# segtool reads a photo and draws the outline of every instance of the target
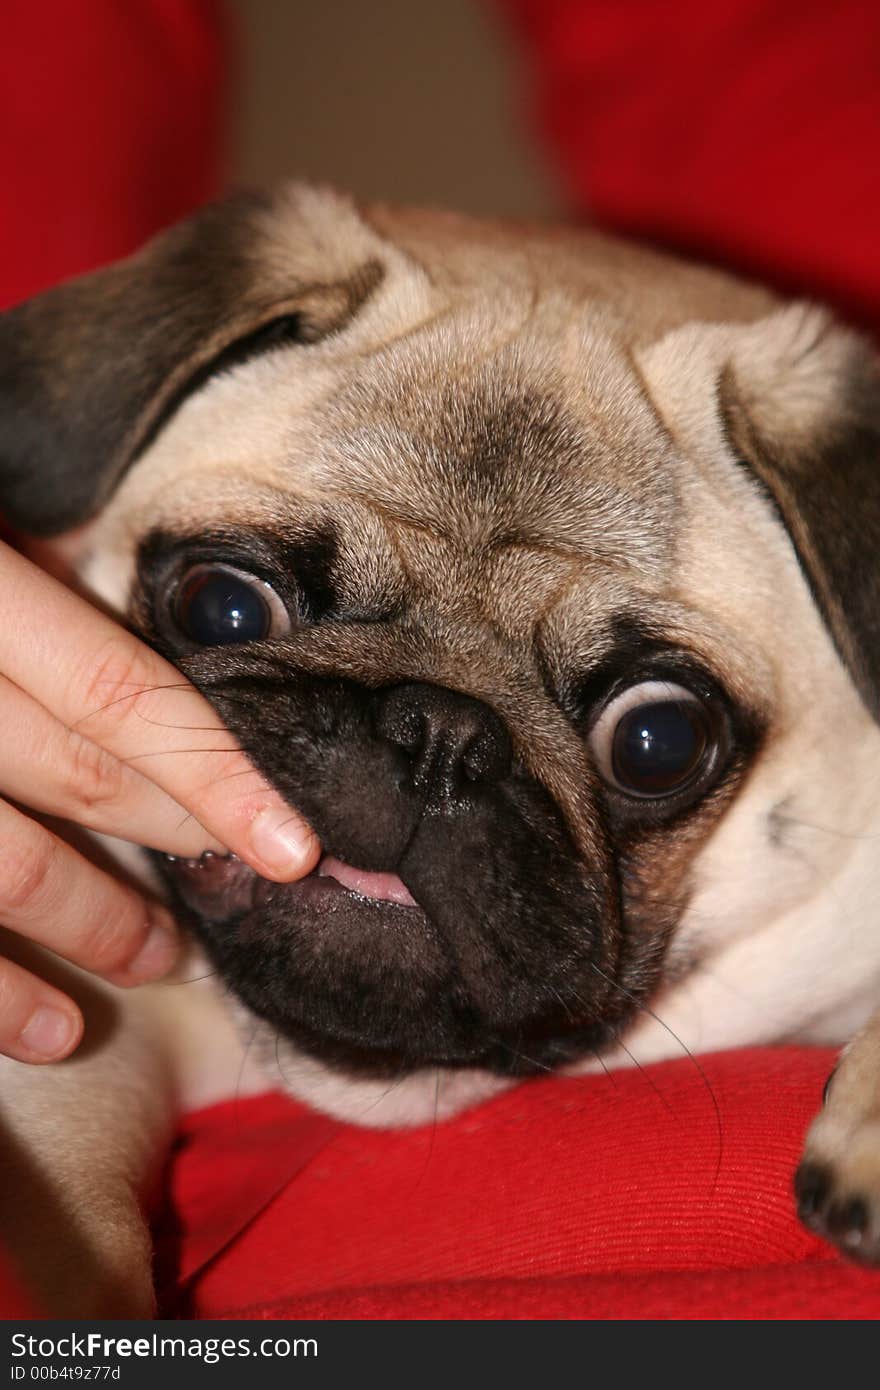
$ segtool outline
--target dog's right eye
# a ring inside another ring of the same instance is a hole
[[[272,588],[259,578],[224,564],[200,564],[187,571],[178,585],[172,606],[172,613],[176,626],[190,642],[203,646],[249,643],[284,634],[290,630],[290,619],[284,604]]]
[[[630,796],[642,799],[663,799],[705,784],[719,765],[724,734],[716,711],[692,691],[672,682],[648,681],[628,688],[604,709],[591,734],[591,742],[601,772],[608,783]]]

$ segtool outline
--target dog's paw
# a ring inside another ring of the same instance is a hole
[[[808,1131],[802,1160],[793,1182],[799,1217],[807,1227],[840,1248],[849,1258],[880,1266],[880,1018],[878,1014],[845,1051],[825,1087],[823,1107]]]
[[[874,1120],[849,1131],[841,1143],[839,1133],[829,1142],[831,1126],[821,1126],[821,1115],[810,1131],[803,1159],[796,1173],[794,1185],[799,1217],[808,1228],[837,1246],[851,1259],[870,1264],[880,1264],[880,1122]]]

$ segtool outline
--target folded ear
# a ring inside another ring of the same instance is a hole
[[[46,292],[0,316],[0,512],[21,529],[49,535],[87,520],[110,494],[129,465],[180,402],[210,374],[254,353],[285,343],[312,343],[344,326],[382,279],[379,241],[344,200],[328,192],[293,185],[272,196],[240,196],[209,208],[155,239],[129,259]]]
[[[747,333],[742,349],[734,354],[719,379],[719,404],[726,433],[736,456],[751,470],[787,528],[806,577],[843,660],[874,717],[880,719],[880,359],[867,339],[836,324],[827,311],[794,305],[763,322],[760,337]]]

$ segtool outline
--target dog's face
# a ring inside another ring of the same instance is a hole
[[[417,1117],[436,1106],[436,1069],[465,1078],[450,1097],[513,1076],[580,1061],[613,1046],[644,1006],[677,990],[739,941],[766,933],[836,868],[840,843],[805,843],[791,827],[877,810],[876,675],[874,551],[880,529],[878,372],[866,347],[815,309],[779,306],[763,291],[594,238],[376,211],[362,217],[333,195],[297,190],[208,212],[126,264],[57,291],[8,316],[3,506],[28,528],[59,531],[100,513],[88,530],[84,576],[205,693],[257,765],[317,829],[326,857],[300,884],[268,884],[234,858],[161,864],[172,896],[234,992],[260,1021],[293,1084],[344,1113],[395,1081],[392,1118]],[[818,968],[827,943],[814,932],[801,948]],[[864,498],[859,525],[845,514],[856,488]]]

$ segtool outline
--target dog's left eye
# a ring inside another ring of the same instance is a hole
[[[591,744],[601,772],[606,781],[623,792],[642,798],[668,797],[705,781],[705,777],[718,762],[720,736],[717,715],[704,701],[685,687],[666,681],[649,681],[632,686],[610,702],[602,712],[591,734]]]
[[[290,631],[290,619],[284,604],[272,588],[259,578],[224,564],[201,564],[187,570],[178,586],[172,606],[173,617],[178,628],[190,641],[202,646],[249,643]]]

